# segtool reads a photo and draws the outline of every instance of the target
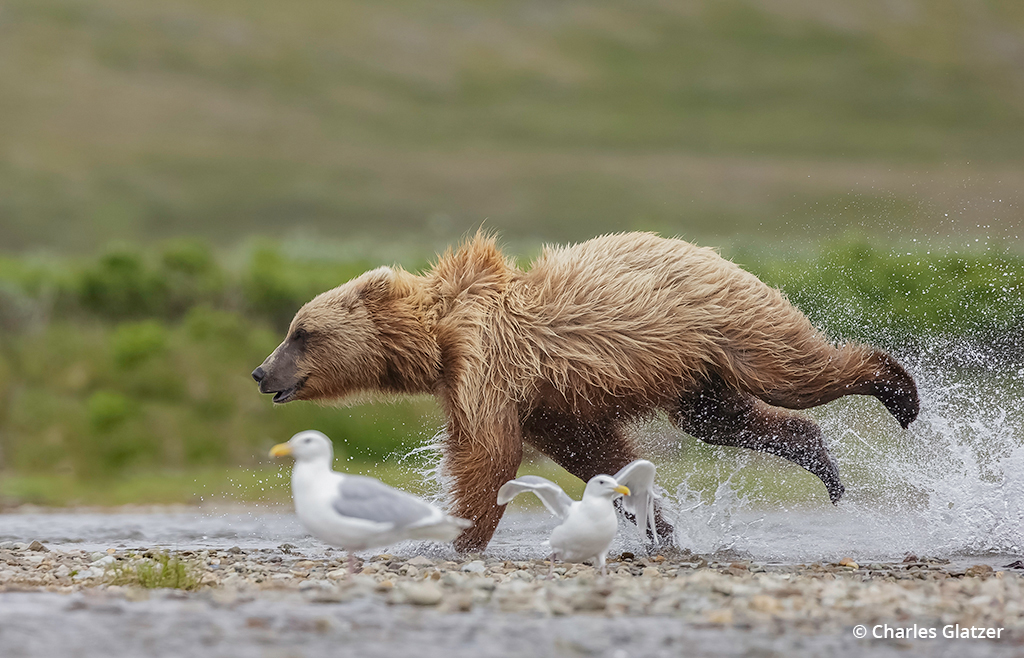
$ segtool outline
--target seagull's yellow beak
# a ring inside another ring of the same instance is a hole
[[[627,496],[631,493],[627,486],[619,485],[614,488],[616,492]]]
[[[292,450],[290,446],[286,443],[281,443],[273,446],[268,455],[275,458],[281,457],[288,456],[292,454]]]

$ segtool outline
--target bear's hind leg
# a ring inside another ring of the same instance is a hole
[[[850,394],[876,396],[904,429],[918,417],[920,404],[915,382],[908,372],[894,359],[884,352],[855,344],[848,344],[830,351],[826,362],[778,369],[771,390],[761,392],[755,383],[748,389],[768,405],[790,409],[804,409],[823,404]],[[766,366],[765,371],[773,371]]]
[[[836,465],[827,450],[820,428],[811,420],[769,406],[751,395],[728,388],[720,379],[716,378],[699,391],[686,395],[680,400],[678,408],[669,411],[673,421],[683,430],[706,443],[746,448],[776,455],[796,463],[821,479],[827,490],[831,501],[836,504],[845,492]]]
[[[613,421],[587,421],[568,414],[541,409],[533,412],[523,425],[524,439],[572,474],[585,482],[597,475],[606,474],[613,475],[626,465],[641,457],[618,423]],[[655,500],[655,526],[659,536],[670,543],[674,541],[674,527],[663,518],[660,502]],[[627,513],[627,517],[635,523],[635,519]],[[653,537],[648,529],[648,536],[653,542]]]

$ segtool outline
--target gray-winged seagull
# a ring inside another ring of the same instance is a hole
[[[348,570],[354,572],[355,559],[351,552],[384,546],[403,540],[413,539],[451,541],[464,529],[473,525],[470,521],[447,515],[440,509],[410,494],[393,488],[369,477],[339,473],[332,470],[333,448],[331,441],[321,432],[310,430],[296,433],[287,443],[275,445],[270,452],[271,457],[292,456],[296,460],[292,471],[292,492],[296,513],[303,526],[316,538],[328,544],[349,551]]]
[[[529,491],[537,495],[547,509],[563,522],[553,530],[548,542],[551,548],[551,565],[548,576],[552,576],[555,560],[570,561],[594,560],[602,575],[606,575],[606,556],[618,528],[617,515],[613,500],[623,494],[623,508],[634,514],[642,540],[648,525],[657,543],[653,511],[656,494],[653,489],[655,465],[647,460],[634,460],[615,475],[597,475],[589,480],[581,501],[573,501],[557,484],[539,476],[523,476],[505,483],[498,491],[498,504],[505,504],[520,493]]]

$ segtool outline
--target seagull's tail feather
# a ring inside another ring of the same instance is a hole
[[[472,521],[452,516],[446,516],[435,522],[416,527],[408,528],[407,534],[410,539],[432,540],[444,542],[452,541],[464,530],[473,526]]]

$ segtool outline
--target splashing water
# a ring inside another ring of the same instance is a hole
[[[732,473],[709,496],[684,478],[668,501],[669,514],[676,519],[679,545],[701,553],[736,551],[758,560],[787,562],[838,558],[845,555],[882,560],[900,559],[908,553],[953,559],[971,556],[1018,555],[1024,545],[1024,419],[1020,403],[1024,372],[1019,357],[966,345],[948,345],[915,358],[902,358],[917,381],[922,404],[921,415],[908,431],[901,431],[874,399],[844,399],[809,413],[821,424],[848,490],[838,507],[822,504],[822,491],[797,505],[771,504],[770,496],[741,494]],[[779,460],[771,460],[764,468],[793,469]]]

